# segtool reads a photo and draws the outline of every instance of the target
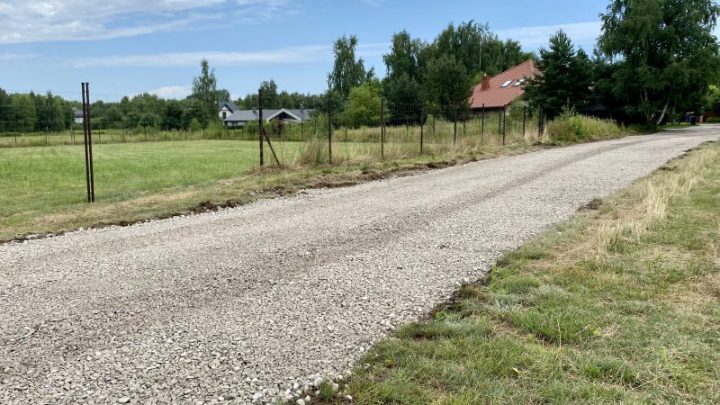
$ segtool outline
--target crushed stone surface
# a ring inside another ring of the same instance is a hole
[[[577,209],[593,199],[605,197],[705,141],[718,140],[719,127],[705,127],[545,150],[333,190],[315,190],[216,212],[147,222],[131,226],[78,231],[55,237],[0,245],[0,404],[48,404],[259,403],[304,397],[303,391],[324,378],[341,377],[373,345],[398,326],[422,317],[465,282],[481,279],[500,255],[573,215]]]

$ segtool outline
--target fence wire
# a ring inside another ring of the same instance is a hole
[[[261,107],[259,97],[225,117],[218,106],[202,107],[195,103],[167,101],[150,97],[142,102],[94,103],[89,107],[94,148],[97,201],[119,201],[146,197],[148,193],[239,177],[258,167],[260,151],[260,110],[263,115],[262,126],[269,141],[262,142],[266,166],[276,165],[270,145],[282,168],[331,164],[365,164],[384,160],[449,158],[466,154],[481,153],[506,145],[535,142],[542,131],[542,114],[518,103],[506,109],[471,110],[454,106],[392,103],[382,99],[375,99],[362,105],[345,104],[283,105],[288,101],[265,96]],[[36,96],[22,101],[0,102],[0,215],[9,216],[20,210],[84,202],[83,121],[80,104],[53,97]]]

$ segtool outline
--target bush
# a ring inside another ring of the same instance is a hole
[[[573,110],[565,110],[562,114],[552,121],[547,126],[547,133],[551,141],[563,143],[571,143],[607,139],[619,137],[623,134],[624,130],[613,121],[580,115]]]

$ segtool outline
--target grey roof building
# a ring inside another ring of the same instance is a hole
[[[248,122],[259,120],[259,112],[257,109],[247,110],[240,110],[233,102],[224,102],[220,104],[219,116],[228,127],[239,127],[243,126]],[[316,110],[311,109],[286,109],[263,109],[263,118],[265,122],[278,121],[286,123],[300,123],[309,120]]]

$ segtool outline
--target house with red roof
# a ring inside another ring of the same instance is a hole
[[[476,113],[481,113],[483,110],[488,111],[506,110],[516,100],[524,95],[526,86],[529,80],[534,78],[538,75],[543,74],[536,68],[534,60],[530,59],[493,77],[487,77],[483,78],[482,82],[475,87],[469,101],[471,110]]]

